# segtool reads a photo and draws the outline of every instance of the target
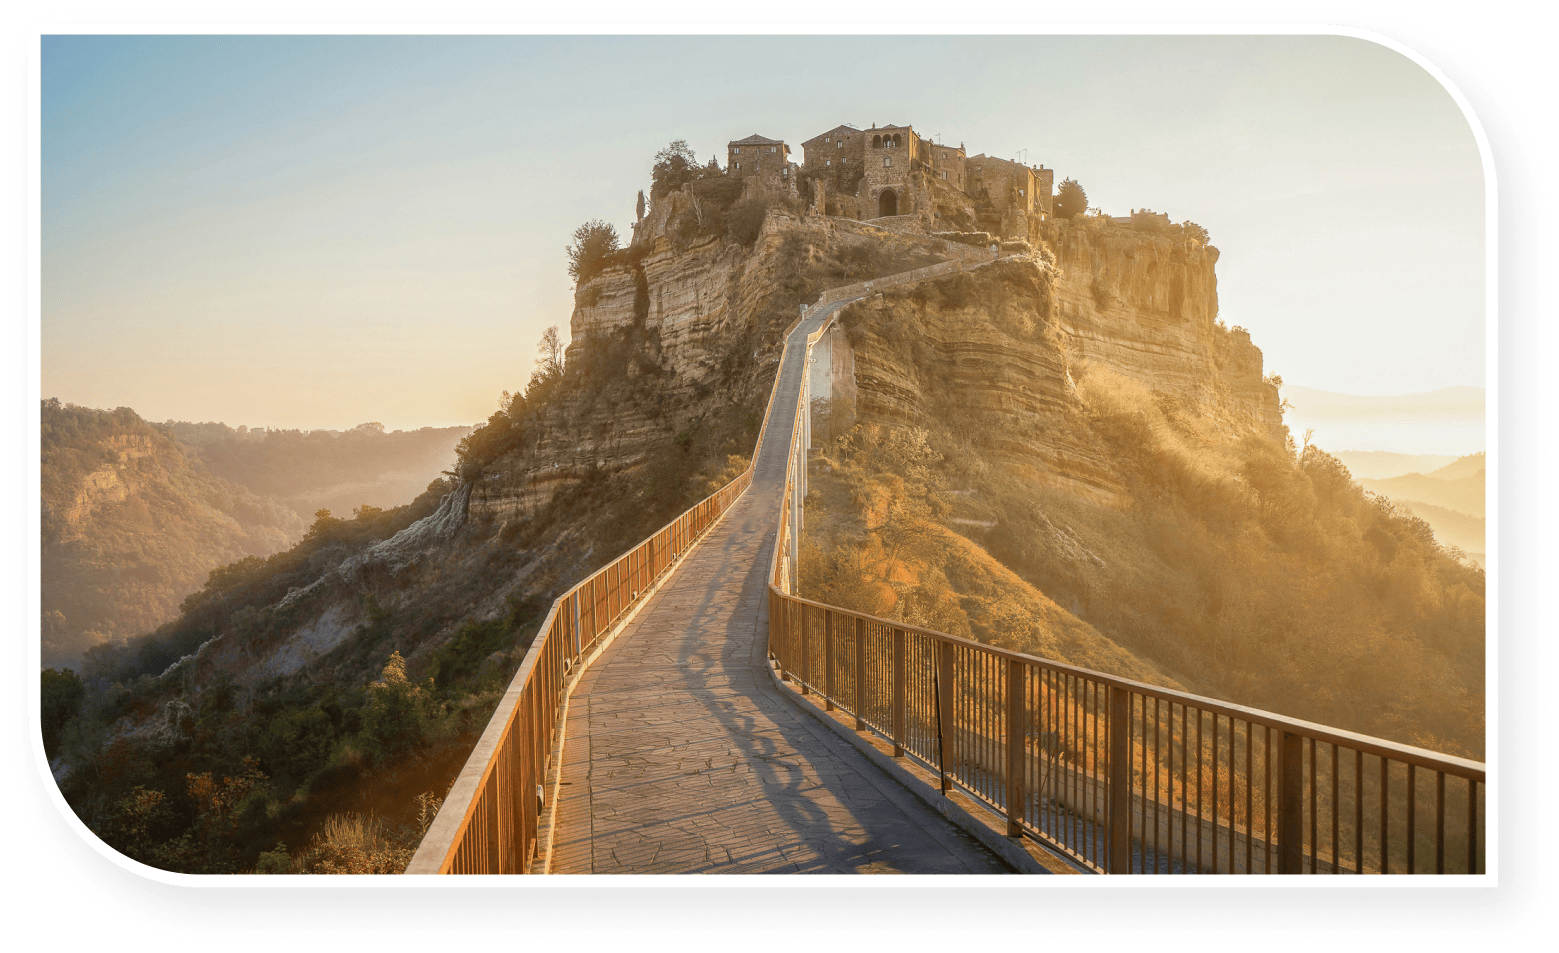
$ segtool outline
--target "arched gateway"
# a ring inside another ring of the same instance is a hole
[[[896,193],[891,189],[885,189],[880,193],[879,200],[879,217],[890,216],[898,215],[898,203]]]

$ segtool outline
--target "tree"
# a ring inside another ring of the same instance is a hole
[[[596,218],[580,226],[573,233],[573,243],[565,247],[569,260],[569,274],[581,285],[600,272],[606,259],[619,248],[619,238],[613,226]]]
[[[696,156],[685,140],[675,140],[656,153],[652,171],[651,200],[655,199],[680,188],[699,174]]]
[[[539,355],[538,363],[542,372],[549,376],[554,376],[562,373],[564,358],[564,347],[562,343],[558,326],[554,325],[546,329],[538,343],[537,347]]]
[[[1069,219],[1086,212],[1088,205],[1086,193],[1081,185],[1073,179],[1068,178],[1063,181],[1058,189],[1054,205],[1054,211],[1057,218]]]

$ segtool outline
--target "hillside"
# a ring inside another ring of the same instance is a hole
[[[203,584],[212,569],[248,556],[267,556],[289,545],[307,526],[293,511],[212,474],[183,446],[127,408],[104,412],[48,400],[42,404],[41,434],[42,546],[42,665],[80,667],[81,653],[95,645],[114,643],[157,627],[177,614],[180,602]]]
[[[1486,549],[1486,459],[1484,453],[1468,454],[1427,473],[1414,472],[1386,479],[1359,479],[1359,484],[1366,489],[1386,497],[1428,523],[1442,546],[1459,548],[1479,565],[1484,565]]]
[[[1480,757],[1483,749],[1483,577],[1441,551],[1426,523],[1367,496],[1338,461],[1313,447],[1299,454],[1278,422],[1277,397],[1247,336],[1217,323],[1212,266],[1216,254],[1093,222],[1049,223],[1040,254],[872,297],[849,307],[820,353],[813,392],[824,398],[814,446],[801,594],[1070,662],[1426,747]],[[1048,620],[1038,627],[1014,624],[1013,617]]]

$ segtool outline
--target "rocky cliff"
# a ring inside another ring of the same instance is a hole
[[[1131,226],[1087,219],[1047,223],[1035,248],[969,271],[891,289],[849,306],[817,352],[812,393],[839,399],[816,404],[801,595],[1067,662],[1426,747],[1479,757],[1482,749],[1483,576],[1438,547],[1426,525],[1365,494],[1340,463],[1313,447],[1300,452],[1286,439],[1278,393],[1247,333],[1217,321],[1216,252],[1195,226]]]
[[[1217,420],[1226,433],[1258,432],[1281,443],[1284,437],[1277,387],[1262,377],[1262,354],[1243,330],[1224,328],[1219,321],[1215,267],[1220,253],[1196,229],[1173,225],[1154,228],[1127,227],[1094,217],[1046,221],[1040,234],[1057,259],[1054,319],[1075,378],[1091,364],[1102,364],[1161,393],[1171,394]]]
[[[1120,499],[1121,485],[1106,452],[1081,423],[1077,382],[1096,372],[1132,379],[1208,422],[1229,439],[1256,433],[1281,445],[1285,437],[1276,387],[1263,379],[1261,354],[1245,333],[1218,324],[1215,270],[1217,250],[1187,238],[1088,223],[1058,222],[1047,229],[1057,251],[1004,259],[978,270],[880,294],[849,308],[840,322],[848,345],[831,349],[830,359],[852,365],[859,419],[918,426],[966,420],[954,428],[983,443],[988,462],[1021,479],[1070,488],[1096,500]]]

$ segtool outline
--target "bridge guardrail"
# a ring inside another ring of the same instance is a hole
[[[646,589],[719,519],[750,485],[771,415],[766,411],[751,463],[743,473],[629,551],[555,600],[502,699],[406,870],[406,874],[525,873],[536,849],[539,820],[546,807],[545,782],[563,698],[575,667],[641,598]],[[777,371],[767,407],[772,408],[781,378]],[[805,316],[798,316],[784,332],[784,340]]]
[[[1473,761],[1096,672],[801,598],[793,593],[806,478],[808,387],[805,376],[792,433],[769,586],[769,651],[783,678],[854,718],[856,730],[876,733],[936,774],[945,793],[955,785],[1007,820],[1007,834],[1035,837],[1100,873],[1486,873],[1487,766]],[[808,352],[825,329],[808,338]]]

